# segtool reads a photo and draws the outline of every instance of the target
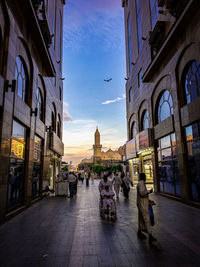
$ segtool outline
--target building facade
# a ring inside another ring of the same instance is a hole
[[[200,200],[200,79],[200,2],[196,0],[179,1],[171,0],[123,0],[126,46],[126,65],[127,71],[126,94],[128,140],[127,145],[127,158],[130,164],[132,176],[136,181],[139,172],[144,171],[147,175],[147,181],[154,182],[155,191],[181,199],[185,202],[199,204]]]
[[[55,176],[59,170],[64,148],[62,141],[62,133],[63,113],[62,52],[63,10],[64,0],[21,0],[17,1],[7,0],[1,0],[0,3],[0,221],[3,220],[13,212],[29,205],[41,196],[47,185],[54,189]]]
[[[104,162],[106,161],[116,163],[114,162],[118,162],[122,160],[122,157],[119,151],[114,151],[110,149],[106,151],[107,152],[102,151],[102,145],[100,143],[100,133],[98,129],[99,128],[97,128],[94,135],[93,156],[93,163]]]

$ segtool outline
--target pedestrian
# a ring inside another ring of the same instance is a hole
[[[123,178],[122,183],[121,187],[122,185],[122,187],[125,200],[128,200],[129,197],[130,185],[133,186],[133,184],[130,178],[129,172],[127,171]]]
[[[69,198],[73,198],[74,192],[74,183],[76,180],[76,179],[75,175],[71,172],[69,172],[68,178],[69,184],[69,188],[70,194]]]
[[[152,230],[150,218],[149,213],[149,193],[150,195],[153,191],[153,189],[147,190],[145,182],[146,180],[146,176],[144,173],[140,173],[139,176],[139,181],[137,187],[137,197],[138,217],[138,230],[137,234],[140,239],[146,239],[146,235],[145,235],[141,232],[145,232],[148,233],[149,238],[149,242],[157,241],[156,240],[156,239],[152,234]]]
[[[105,189],[105,186],[109,186],[111,190],[112,188],[112,183],[109,179],[108,181],[108,174],[106,173],[104,173],[104,175],[103,179],[100,180],[98,188],[100,193],[101,193],[102,190]]]
[[[120,188],[122,183],[122,182],[119,172],[116,172],[114,175],[114,177],[112,181],[112,182],[114,185],[114,190],[116,194],[117,200],[119,197]]]
[[[91,174],[91,183],[94,184],[94,177],[95,175],[93,171]]]
[[[87,172],[85,172],[86,186],[89,187],[89,173]]]

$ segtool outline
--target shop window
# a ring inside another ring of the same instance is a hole
[[[142,26],[141,15],[140,0],[136,0],[136,11],[137,25],[137,29],[138,45],[138,52],[139,54],[141,50],[143,45],[142,36]]]
[[[149,113],[146,109],[143,113],[142,118],[142,130],[144,130],[149,128]]]
[[[17,206],[22,203],[23,199],[23,194],[24,174],[25,152],[26,139],[26,135],[25,128],[21,125],[15,121],[13,121],[13,127],[11,141],[10,163],[9,173],[8,190],[8,208],[14,207]]]
[[[32,198],[39,196],[40,186],[41,174],[42,162],[42,156],[41,158],[42,152],[42,139],[36,136],[35,135],[34,144],[34,153],[33,170],[32,187]]]
[[[194,100],[196,98],[200,96],[200,65],[198,61],[196,60],[197,61],[193,61],[187,69],[187,73],[186,73],[184,81],[185,85],[185,98],[186,104],[188,104]]]
[[[163,192],[179,196],[180,194],[180,189],[178,172],[178,168],[176,150],[176,144],[175,135],[173,132],[172,134],[158,140],[158,146],[157,150],[158,158],[158,175],[160,187],[160,191]]]
[[[133,93],[132,86],[129,90],[129,102],[132,102],[133,100]]]
[[[158,16],[158,6],[157,4],[158,0],[151,0],[149,1],[150,3],[150,10],[151,24],[151,28],[153,29],[156,23]]]
[[[129,67],[129,71],[131,74],[132,70],[132,50],[131,35],[131,26],[130,17],[130,13],[129,13],[127,21],[127,25],[128,41],[128,53]]]
[[[15,68],[15,72],[16,88],[17,94],[22,98],[24,102],[27,102],[27,73],[25,64],[22,60],[21,57],[18,56],[16,59]]]
[[[40,88],[37,88],[36,94],[37,108],[38,112],[38,116],[41,121],[44,121],[44,104],[42,95],[41,90]]]
[[[133,122],[132,126],[131,127],[131,139],[135,138],[137,134],[136,122]]]
[[[169,91],[167,90],[165,90],[162,94],[159,101],[157,109],[157,122],[159,123],[161,122],[172,115],[173,114],[174,114],[173,108],[173,104],[171,95]]]
[[[187,155],[188,173],[190,184],[191,198],[193,201],[197,201],[200,202],[200,121],[186,127],[185,130],[186,139],[187,147]]]

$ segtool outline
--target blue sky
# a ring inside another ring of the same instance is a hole
[[[64,91],[64,114],[63,141],[65,145],[65,153],[64,160],[71,161],[75,164],[83,158],[92,156],[92,147],[94,140],[94,133],[97,125],[101,134],[101,143],[105,151],[110,148],[115,149],[126,142],[126,123],[125,100],[125,46],[124,35],[123,12],[121,5],[121,0],[75,0],[77,1],[67,0],[64,12],[63,61]],[[103,79],[113,78],[111,82],[107,83]]]

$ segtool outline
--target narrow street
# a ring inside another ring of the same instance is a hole
[[[71,266],[75,267],[82,266],[90,267],[103,266],[171,266],[200,266],[200,233],[199,229],[200,215],[199,209],[194,208],[170,199],[161,196],[155,195],[151,197],[158,204],[154,207],[156,224],[154,227],[154,234],[158,240],[155,244],[150,246],[147,240],[142,241],[137,238],[137,223],[136,190],[131,189],[129,202],[124,201],[122,194],[117,204],[118,214],[118,218],[116,222],[107,221],[100,218],[98,206],[99,205],[98,180],[88,188],[80,183],[78,187],[78,194],[74,199],[70,199],[63,197],[50,197],[38,202],[8,222],[0,226],[0,267],[13,266],[19,267],[60,266]]]

